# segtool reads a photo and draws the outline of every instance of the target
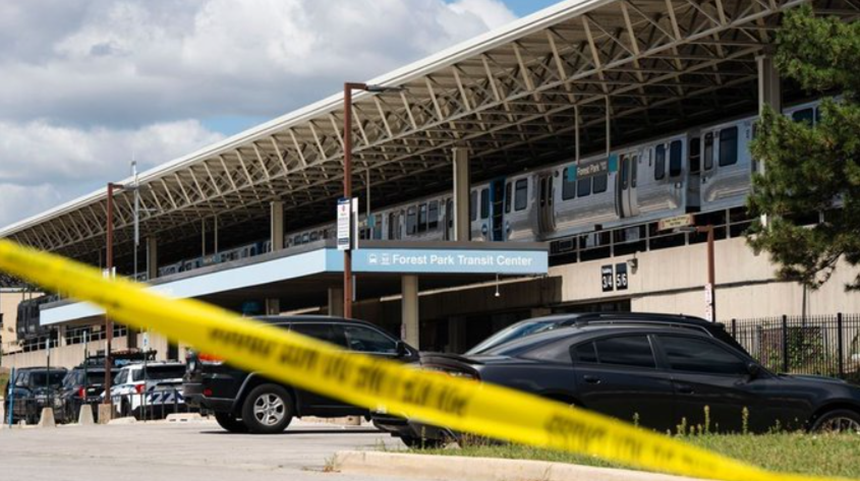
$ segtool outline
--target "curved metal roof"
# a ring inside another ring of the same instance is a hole
[[[780,12],[802,3],[813,3],[818,10],[854,19],[860,14],[857,0],[814,1],[804,0],[570,0],[367,82],[373,84],[404,87],[404,91],[373,94],[364,92],[354,95],[354,155],[357,189],[370,177],[375,199],[430,187],[450,188],[450,149],[457,145],[469,149],[476,173],[510,170],[544,155],[571,154],[575,117],[578,113],[584,148],[601,146],[607,109],[612,118],[613,138],[634,138],[654,129],[672,130],[741,105],[755,105],[756,56],[766,50]],[[267,216],[269,200],[283,199],[288,219],[313,218],[341,192],[343,99],[339,93],[141,174],[142,232],[158,235],[164,241],[187,238],[200,232],[200,220],[218,216],[222,229]],[[103,248],[107,195],[102,189],[0,230],[0,237],[77,257],[91,256]],[[128,243],[132,235],[132,195],[122,192],[116,195],[117,244]]]

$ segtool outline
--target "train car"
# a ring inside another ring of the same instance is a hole
[[[752,131],[756,117],[749,117],[744,119],[720,124],[701,129],[699,137],[701,165],[700,182],[700,207],[703,212],[713,211],[743,205],[750,190],[753,165],[749,144],[752,139]]]

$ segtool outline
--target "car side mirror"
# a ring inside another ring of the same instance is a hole
[[[396,352],[398,357],[407,357],[411,355],[411,351],[405,342],[399,339],[396,344]]]
[[[761,368],[757,363],[751,362],[747,364],[747,370],[749,374],[751,380],[758,378],[761,373]]]

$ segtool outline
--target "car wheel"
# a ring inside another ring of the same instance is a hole
[[[291,421],[294,413],[292,397],[283,387],[273,384],[264,384],[253,389],[244,401],[242,412],[242,421],[248,428],[250,432],[258,434],[276,434],[284,431]]]
[[[444,444],[444,440],[434,439],[423,439],[419,437],[415,436],[401,436],[400,438],[404,444],[408,447],[412,449],[432,449],[440,447]]]
[[[231,413],[217,412],[215,416],[217,423],[225,430],[232,433],[248,433],[248,427],[244,424],[242,420],[238,419]]]
[[[829,433],[843,433],[860,434],[860,414],[854,411],[841,409],[828,412],[821,416],[814,424],[812,428],[812,432]]]

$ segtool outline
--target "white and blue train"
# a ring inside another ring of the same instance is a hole
[[[714,212],[744,205],[756,166],[749,149],[757,116],[749,116],[613,149],[608,155],[604,153],[491,180],[471,186],[470,211],[471,239],[481,241],[552,241],[590,232],[634,226],[690,212]],[[379,240],[453,240],[453,195],[450,191],[379,209],[369,219],[363,213],[360,217],[360,238]],[[214,263],[248,257],[269,251],[271,244],[267,241],[235,248],[215,255],[188,260],[159,268],[159,277]],[[285,247],[289,248],[333,237],[336,225],[332,222],[285,235]],[[784,113],[798,121],[815,123],[819,117],[817,101],[784,109]]]

